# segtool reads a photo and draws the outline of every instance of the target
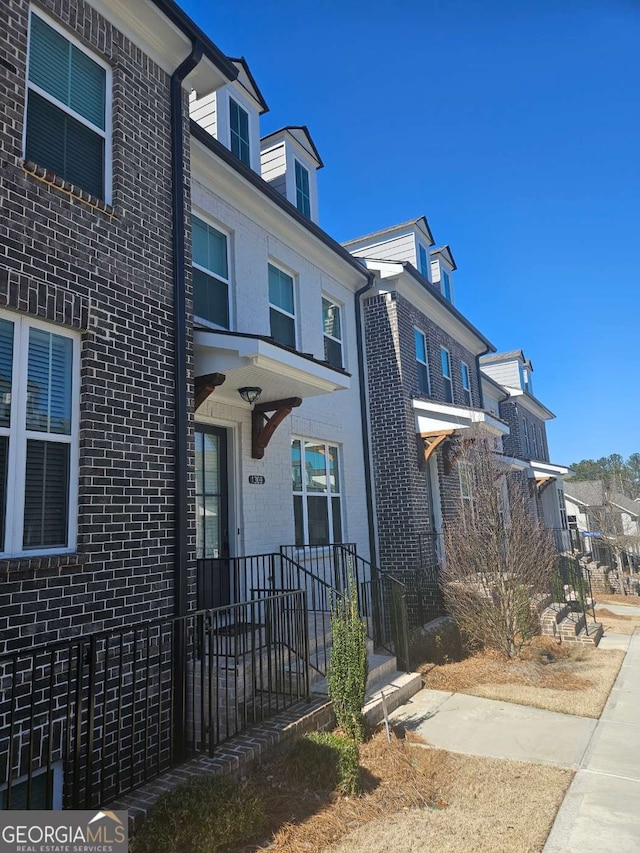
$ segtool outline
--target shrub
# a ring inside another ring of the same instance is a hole
[[[129,848],[133,853],[215,853],[230,844],[242,842],[258,834],[266,825],[266,815],[261,801],[244,786],[227,778],[202,776],[162,795],[149,811],[146,821],[133,838]]]
[[[357,744],[352,740],[339,735],[326,733],[313,733],[298,741],[287,756],[287,769],[294,781],[307,786],[318,792],[326,792],[337,790],[346,795],[356,794],[359,789],[359,756]]]
[[[332,645],[327,676],[328,693],[333,705],[337,722],[347,735],[358,742],[362,742],[364,738],[364,721],[362,713],[365,697],[366,684],[368,671],[365,625],[359,614],[355,579],[350,574],[346,592],[340,600],[333,602],[331,615]]]

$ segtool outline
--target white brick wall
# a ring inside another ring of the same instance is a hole
[[[270,335],[267,264],[272,261],[295,276],[298,349],[322,359],[324,355],[321,299],[324,293],[342,306],[342,327],[345,367],[351,375],[349,390],[308,398],[279,426],[261,460],[251,459],[251,423],[248,407],[216,399],[216,391],[198,411],[196,420],[223,426],[230,430],[230,527],[232,552],[238,554],[262,553],[295,542],[290,461],[291,435],[320,439],[341,445],[344,539],[357,543],[359,554],[369,557],[355,324],[354,286],[341,281],[293,247],[284,228],[271,234],[253,218],[194,179],[192,191],[194,213],[230,232],[232,297],[232,329],[237,332]],[[247,478],[252,474],[263,474],[266,480],[265,485],[250,485]],[[328,270],[336,265],[328,247]]]

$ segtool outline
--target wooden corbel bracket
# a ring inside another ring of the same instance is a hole
[[[213,373],[195,377],[194,384],[194,402],[196,411],[202,405],[214,390],[225,382],[226,376],[221,373]]]
[[[540,495],[544,490],[554,479],[553,477],[549,477],[536,480],[536,485]]]
[[[256,404],[252,412],[252,458],[262,459],[266,448],[275,431],[280,424],[290,413],[292,409],[301,405],[303,399],[296,397]]]
[[[427,433],[417,433],[420,467],[423,468],[427,465],[431,456],[436,450],[449,436],[453,434],[454,430],[444,430],[439,432]]]

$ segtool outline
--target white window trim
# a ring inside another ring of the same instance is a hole
[[[51,764],[50,768],[52,772],[52,785],[51,794],[52,802],[51,806],[52,810],[62,810],[63,804],[63,784],[64,774],[62,761],[56,761]],[[29,780],[29,774],[23,774],[11,780],[12,788]],[[42,767],[32,772],[32,778],[43,775],[48,771],[48,767]],[[0,787],[0,792],[5,792],[8,788],[8,783],[4,782]]]
[[[324,329],[324,321],[323,323],[323,339],[327,338],[340,345],[341,361],[340,367],[344,370],[346,366],[345,351],[345,346],[343,340],[325,332]],[[337,308],[340,320],[340,329],[343,330],[343,322],[344,318],[343,305],[330,296],[325,293],[323,293],[321,297],[322,301],[329,302],[333,307]]]
[[[294,336],[295,340],[294,349],[299,350],[299,340],[297,324],[297,277],[290,271],[281,264],[269,258],[267,268],[267,293],[269,288],[268,279],[268,269],[269,265],[277,269],[292,279],[292,290],[294,313],[292,314],[279,306],[272,303],[268,297],[268,308],[277,311],[283,315],[294,320]],[[270,326],[268,331],[272,332]]]
[[[223,235],[226,239],[226,250],[228,278],[226,279],[213,271],[193,261],[192,256],[192,266],[219,281],[227,285],[227,297],[229,324],[228,329],[220,325],[199,316],[194,313],[194,321],[213,329],[220,329],[226,331],[235,329],[234,319],[234,302],[232,296],[232,256],[231,249],[232,233],[227,228],[223,227],[204,213],[199,210],[192,210],[192,215]]]
[[[425,393],[430,396],[432,396],[430,371],[429,366],[429,352],[427,336],[422,330],[417,327],[414,327],[414,350],[415,348],[415,332],[418,332],[422,336],[424,343],[425,357],[426,361],[422,361],[418,356],[417,352],[415,352],[415,358],[416,362],[425,366],[426,367],[427,381],[427,389]]]
[[[440,346],[440,364],[443,382],[447,383],[448,381],[451,392],[451,405],[455,402],[453,381],[452,374],[452,363],[450,350],[443,346]],[[449,374],[448,377],[444,372],[442,361],[442,352],[447,352],[447,359]]]
[[[326,498],[328,517],[329,543],[312,547],[317,548],[325,548],[334,543],[332,499],[336,496],[340,501],[340,518],[342,529],[342,542],[348,541],[346,534],[344,513],[345,507],[343,487],[344,473],[342,446],[333,442],[329,441],[296,435],[291,435],[291,447],[294,441],[299,441],[301,449],[301,481],[303,486],[302,490],[292,489],[292,496],[302,496],[303,531],[305,540],[304,545],[308,544],[309,534],[307,497],[322,497]],[[312,443],[316,445],[325,445],[325,470],[327,477],[327,492],[308,492],[306,488],[306,480],[304,475],[305,443]],[[337,492],[332,491],[329,482],[329,455],[328,451],[329,447],[337,449],[338,480],[340,487]]]
[[[470,408],[473,402],[471,384],[471,375],[469,365],[465,362],[461,360],[460,365],[461,382],[463,390],[463,394],[466,403]],[[466,376],[467,382],[465,385],[465,368],[466,370]]]
[[[294,176],[295,198],[294,203],[299,212],[311,218],[313,210],[311,195],[311,177],[309,169],[300,160],[300,159],[294,156]],[[298,186],[296,170],[296,165],[305,171],[307,175],[307,181],[308,189],[307,196],[309,211],[307,214],[299,208],[297,202],[298,190]]]
[[[242,110],[247,116],[247,126],[248,138],[247,142],[249,149],[249,163],[244,163],[253,169],[254,149],[252,129],[252,113],[237,95],[235,91],[228,94],[228,114],[227,118],[229,145],[229,150],[232,151],[231,107],[231,102],[234,102],[238,108]]]
[[[440,263],[440,287],[441,295],[449,302],[453,305],[453,295],[452,278],[450,270],[447,269]],[[449,296],[446,295],[445,281],[448,281]]]
[[[418,270],[423,277],[429,280],[430,264],[430,256],[428,251],[424,245],[419,241],[417,241],[418,250],[417,251],[417,266]],[[425,262],[425,270],[423,271],[421,263],[421,252],[425,253],[424,254]]]
[[[103,138],[105,142],[104,153],[104,200],[106,204],[112,204],[112,79],[113,75],[111,66],[96,53],[88,49],[75,37],[66,30],[56,21],[50,18],[38,9],[30,7],[27,46],[26,94],[32,90]],[[105,88],[105,130],[100,128],[41,88],[29,80],[30,45],[31,41],[32,16],[37,16],[53,29],[59,33],[68,41],[106,71]],[[28,97],[25,97],[25,106],[22,142],[22,156],[26,159]]]
[[[0,551],[0,557],[28,557],[72,553],[76,550],[77,530],[79,463],[79,430],[80,408],[79,404],[80,368],[80,338],[78,334],[57,326],[8,312],[0,311],[0,317],[14,323],[11,415],[9,428],[0,428],[0,435],[9,436],[9,448],[7,472],[7,485],[14,484],[13,499],[6,502],[5,528],[5,541],[0,543],[1,550],[9,542],[9,549]],[[27,443],[28,439],[50,442],[64,443],[70,446],[69,473],[67,546],[27,549],[23,548],[26,456]],[[27,389],[29,328],[37,328],[72,340],[72,367],[71,434],[65,435],[21,429],[19,424],[26,423],[26,397]]]

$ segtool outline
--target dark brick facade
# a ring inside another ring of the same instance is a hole
[[[455,404],[464,405],[460,362],[465,361],[469,367],[473,406],[480,407],[480,393],[475,356],[467,350],[396,291],[372,297],[364,302],[364,308],[371,432],[380,567],[396,574],[434,567],[434,536],[428,475],[420,463],[412,399],[419,397],[414,336],[414,328],[420,329],[427,338],[432,397],[426,399],[444,401],[444,389],[440,363],[440,345],[450,351]],[[440,450],[438,454],[439,487],[443,518],[452,518],[459,495],[459,482],[457,469],[445,476]]]
[[[500,403],[500,416],[509,426],[510,434],[503,438],[504,451],[506,455],[522,459],[536,459],[542,462],[549,462],[549,456],[545,421],[535,416],[527,409],[518,403],[519,397],[512,397]],[[526,420],[529,439],[529,446],[527,449],[524,434],[523,420]],[[533,430],[535,430],[536,440],[535,446],[532,441]],[[542,436],[542,448],[540,444],[540,436]]]
[[[171,613],[172,608],[174,435],[170,106],[168,75],[82,0],[44,0],[39,6],[112,67],[112,203],[110,207],[70,188],[22,160],[29,0],[13,0],[4,7],[0,43],[0,95],[4,107],[0,119],[0,307],[75,329],[82,335],[81,360],[78,537],[76,555],[0,561],[0,651]]]

